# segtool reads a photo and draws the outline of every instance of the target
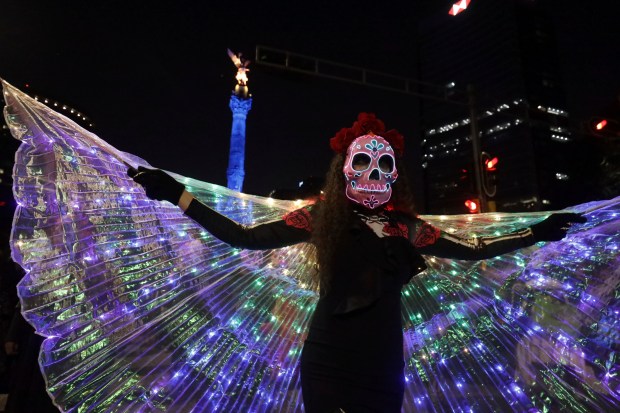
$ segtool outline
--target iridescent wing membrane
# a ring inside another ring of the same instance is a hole
[[[18,203],[12,237],[13,257],[27,272],[18,287],[24,316],[45,339],[40,362],[52,398],[63,411],[303,412],[296,366],[310,316],[318,296],[310,274],[315,271],[314,252],[309,244],[267,251],[238,251],[213,238],[171,204],[148,200],[139,186],[126,176],[127,165],[148,165],[143,160],[119,151],[85,130],[4,82],[5,116],[14,136],[23,142],[16,156],[14,192]],[[542,244],[485,261],[469,262],[427,257],[429,269],[402,290],[407,384],[404,411],[555,411],[561,409],[580,412],[618,409],[619,403],[617,370],[619,294],[618,245],[620,199],[574,207],[588,216],[588,223],[572,229],[564,242]],[[174,175],[206,204],[237,221],[249,225],[277,219],[300,205],[237,193],[221,187]],[[496,235],[536,223],[549,213],[422,217],[455,236]]]
[[[562,242],[545,243],[476,263],[427,257],[431,267],[426,276],[414,279],[403,291],[406,352],[406,411],[519,412],[570,411],[574,412],[617,411],[620,407],[618,350],[620,341],[619,321],[620,307],[620,260],[618,255],[620,226],[620,198],[578,206],[572,210],[586,215],[588,223],[573,227]],[[533,224],[549,213],[491,214],[424,218],[448,232],[465,237],[476,235],[496,236]]]
[[[126,176],[127,165],[147,165],[144,161],[115,149],[66,118],[5,83],[5,117],[14,136],[23,142],[16,155],[13,190],[18,204],[12,232],[12,256],[27,272],[18,287],[24,317],[46,338],[40,362],[51,395],[59,407],[67,411],[294,411],[300,403],[296,366],[309,315],[317,298],[309,276],[313,253],[308,243],[277,250],[251,252],[236,250],[215,239],[170,203],[147,200],[141,188]],[[174,176],[184,182],[206,203],[231,218],[247,224],[279,219],[286,212],[299,207],[293,203],[246,196],[224,188]]]

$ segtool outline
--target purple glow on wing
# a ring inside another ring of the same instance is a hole
[[[18,204],[11,241],[13,258],[27,271],[18,288],[25,317],[46,339],[42,347],[41,366],[54,402],[65,411],[98,406],[99,411],[302,412],[297,363],[317,296],[310,274],[314,267],[312,246],[304,245],[269,251],[238,251],[216,240],[169,203],[148,200],[139,186],[126,176],[126,164],[147,165],[142,159],[119,151],[67,119],[4,83],[7,121],[15,137],[23,142],[16,157],[14,191]],[[620,408],[618,347],[620,339],[619,199],[574,207],[588,216],[588,224],[574,227],[563,242],[542,244],[482,262],[465,262],[427,257],[429,269],[402,289],[406,390],[404,411],[614,411]],[[242,194],[175,175],[206,203],[239,222],[267,222],[299,206]],[[527,226],[542,219],[547,213],[527,213],[423,218],[455,234],[496,234]]]

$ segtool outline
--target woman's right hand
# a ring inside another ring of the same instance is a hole
[[[162,201],[165,200],[175,205],[177,205],[185,189],[185,186],[163,171],[159,169],[150,169],[139,165],[138,169],[133,168],[129,168],[127,173],[134,181],[142,186],[145,190],[146,194],[149,198]]]

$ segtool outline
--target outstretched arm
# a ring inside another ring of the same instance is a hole
[[[537,242],[544,241],[558,241],[565,237],[571,223],[586,223],[585,217],[572,213],[559,213],[551,215],[544,220],[530,227],[499,236],[487,237],[463,238],[452,235],[420,220],[417,220],[411,241],[420,253],[424,255],[431,255],[444,258],[450,258],[466,260],[481,260],[504,254],[522,248],[530,246]]]
[[[278,248],[310,240],[310,231],[290,225],[291,214],[303,214],[302,210],[296,211],[288,215],[283,219],[250,227],[239,224],[193,198],[191,194],[186,191],[181,198],[192,199],[187,202],[187,207],[180,201],[179,205],[184,211],[186,215],[193,219],[214,236],[224,242],[236,248],[257,249],[269,249]]]
[[[309,213],[305,210],[294,211],[283,219],[251,227],[241,225],[221,214],[194,198],[190,192],[186,191],[184,186],[163,171],[140,167],[138,170],[131,169],[127,172],[134,180],[145,188],[146,193],[149,198],[160,200],[166,200],[180,207],[185,213],[218,239],[236,248],[257,249],[269,249],[278,248],[310,240],[309,224]],[[308,226],[298,225],[300,217],[308,220]]]

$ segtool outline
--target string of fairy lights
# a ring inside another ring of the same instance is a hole
[[[36,101],[39,101],[70,118],[75,120],[79,122],[84,122],[84,125],[90,128],[94,127],[94,125],[90,118],[89,118],[78,110],[66,104],[64,104],[56,100],[30,93],[31,97]],[[24,86],[28,89],[31,85],[27,84]]]
[[[297,367],[307,328],[318,296],[311,272],[315,271],[314,250],[308,243],[270,251],[240,251],[220,242],[170,204],[150,201],[126,173],[126,163],[145,164],[139,159],[117,151],[82,128],[71,127],[51,109],[5,84],[5,96],[12,101],[7,123],[23,143],[16,160],[15,193],[19,205],[12,237],[13,256],[27,272],[18,288],[25,316],[45,339],[40,363],[51,395],[63,410],[78,410],[94,406],[101,412],[140,411],[303,412]],[[406,389],[404,411],[436,412],[613,411],[620,407],[620,366],[616,353],[620,338],[620,274],[617,270],[620,226],[620,199],[577,206],[573,210],[587,215],[588,223],[572,229],[564,242],[542,244],[484,261],[472,262],[427,257],[429,269],[402,289]],[[235,220],[249,225],[277,219],[300,204],[240,194],[225,188],[174,175],[208,205]],[[463,216],[424,216],[426,220],[456,236],[497,235],[543,220],[548,213],[507,214],[495,213]]]

